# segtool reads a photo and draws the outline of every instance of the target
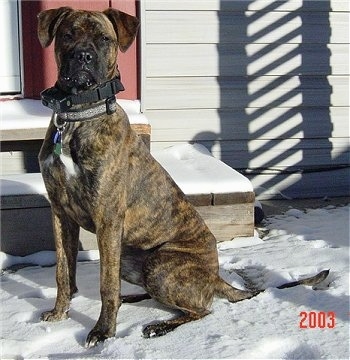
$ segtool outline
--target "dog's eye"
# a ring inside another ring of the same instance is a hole
[[[63,39],[66,41],[71,41],[73,38],[72,34],[68,33],[66,33],[63,35]]]
[[[102,41],[105,42],[109,42],[110,40],[110,38],[108,36],[104,35],[102,37]]]

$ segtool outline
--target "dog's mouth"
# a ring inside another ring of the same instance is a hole
[[[85,91],[92,88],[98,84],[98,83],[94,75],[88,70],[84,69],[84,70],[77,71],[69,75],[65,74],[61,74],[58,82],[60,87],[65,91],[69,93],[75,94],[79,92]]]

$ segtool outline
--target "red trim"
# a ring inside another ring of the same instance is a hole
[[[39,98],[40,93],[43,89],[53,86],[56,80],[57,72],[52,45],[45,49],[42,49],[37,38],[37,15],[40,11],[61,6],[70,6],[73,8],[81,8],[89,10],[103,10],[111,6],[133,15],[136,15],[136,0],[97,0],[93,1],[89,0],[51,0],[29,1],[22,0],[22,16],[24,67],[24,96],[28,98]],[[137,47],[136,40],[126,53],[119,53],[119,67],[122,77],[122,81],[126,90],[120,94],[119,98],[128,99],[137,99],[138,94],[137,67]]]
[[[124,86],[126,90],[118,97],[125,99],[131,99],[133,100],[138,98],[138,74],[137,70],[138,66],[137,59],[138,61],[138,52],[137,39],[136,39],[126,53],[119,52],[118,67],[120,71],[121,75],[121,79]],[[110,6],[117,9],[127,13],[134,16],[137,16],[136,0],[110,0]]]
[[[36,33],[34,32],[35,26],[35,20],[36,14],[41,10],[41,4],[36,1],[30,2],[22,1],[22,13],[23,51],[24,57],[23,61],[24,65],[24,97],[37,97],[41,89],[45,87],[43,79],[45,77],[38,74],[42,75],[43,63],[43,51],[38,43]],[[37,77],[33,75],[37,73]]]

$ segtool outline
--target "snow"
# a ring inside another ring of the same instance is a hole
[[[46,195],[46,189],[42,177],[41,173],[24,173],[26,174],[6,175],[1,175],[0,182],[1,196],[19,195],[33,194]]]
[[[213,157],[209,151],[202,145],[198,144],[181,144],[151,153],[155,158],[168,172],[185,194],[189,195],[198,194],[215,194],[224,193],[253,192],[253,188],[251,183],[247,178],[219,160]],[[45,186],[40,173],[24,174],[1,176],[0,181],[1,191],[1,195],[46,194]],[[70,163],[71,173],[74,173],[73,165]]]
[[[176,313],[153,300],[146,300],[139,303],[122,305],[119,312],[116,337],[112,338],[92,349],[83,348],[85,339],[98,317],[100,308],[98,284],[99,274],[98,252],[81,252],[77,276],[79,292],[71,302],[70,319],[55,323],[39,322],[40,312],[53,307],[56,293],[54,265],[54,256],[53,252],[43,252],[22,258],[1,254],[1,266],[6,267],[17,264],[16,269],[3,271],[0,297],[1,301],[1,359],[32,359],[45,358],[56,359],[193,358],[269,359],[349,359],[349,206],[302,211],[292,209],[281,215],[268,218],[262,230],[266,235],[261,240],[257,236],[218,244],[221,276],[237,287],[244,287],[244,278],[249,278],[255,287],[268,289],[254,298],[234,304],[222,299],[215,299],[211,314],[199,321],[184,325],[163,337],[145,340],[140,334],[144,325],[157,320],[170,318]],[[302,311],[321,313],[335,312],[335,327],[319,327],[303,329],[299,328]],[[286,281],[292,281],[331,268],[330,276],[314,290],[304,286],[281,290],[274,288]],[[128,294],[143,290],[123,282],[122,293]],[[20,263],[39,264],[21,268]]]
[[[253,192],[253,188],[251,182],[241,174],[213,156],[203,145],[197,144],[178,144],[162,150],[152,151],[152,155],[168,172],[185,194],[189,195],[198,194],[209,194],[247,192]]]
[[[40,100],[23,99],[17,100],[0,101],[0,113],[1,115],[0,130],[24,129],[41,128],[47,129],[53,111],[42,105]],[[149,124],[146,116],[140,113],[140,101],[136,100],[130,100],[118,99],[118,103],[125,111],[128,115],[131,124]]]

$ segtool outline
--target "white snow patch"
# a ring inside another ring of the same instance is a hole
[[[41,100],[22,99],[18,100],[13,100],[3,101],[0,103],[1,115],[0,130],[6,130],[21,129],[46,128],[48,127],[52,114],[52,110],[42,105]],[[130,100],[118,99],[117,101],[127,114],[129,118],[129,122],[132,124],[149,124],[148,120],[145,115],[141,113],[140,104],[140,100]]]
[[[254,232],[255,232],[253,237],[238,237],[234,238],[234,241],[227,241],[221,242],[217,245],[219,250],[224,250],[237,248],[251,246],[263,243],[263,241],[259,238],[258,234],[255,230]]]
[[[199,194],[211,194],[253,192],[252,184],[247,178],[219,160],[213,157],[205,147],[199,144],[182,144],[151,153],[155,158],[169,173],[184,193],[188,195]],[[26,174],[3,176],[0,177],[1,191],[2,195],[44,194],[46,194],[46,190],[40,173],[34,174]],[[61,154],[60,157],[66,168],[67,176],[76,176],[79,172],[78,167],[69,156]],[[48,164],[54,160],[51,154],[46,160]]]
[[[15,195],[36,194],[46,195],[46,189],[42,177],[40,173],[28,173],[26,174],[19,174],[15,175],[1,176],[0,180],[1,190],[1,196]]]
[[[41,251],[39,252],[25,256],[15,256],[9,255],[3,252],[0,252],[0,269],[5,269],[14,265],[19,264],[27,264],[45,266],[51,266],[56,264],[56,251]],[[79,251],[78,256],[78,261],[86,261],[99,260],[99,254],[98,250],[90,250],[86,251]]]
[[[247,192],[253,192],[253,188],[251,182],[245,177],[230,167],[212,156],[210,152],[202,145],[198,144],[180,144],[161,150],[152,152],[153,157],[165,168],[185,194],[189,195],[196,194],[209,194]]]

